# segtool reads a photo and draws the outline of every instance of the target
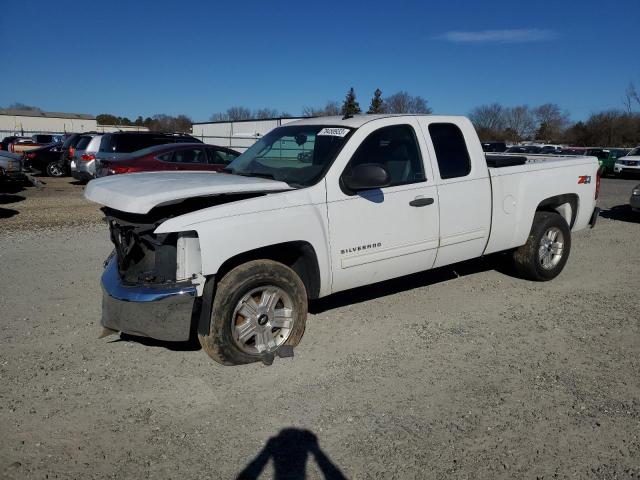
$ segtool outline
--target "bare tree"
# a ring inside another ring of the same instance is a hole
[[[264,119],[275,118],[279,116],[279,114],[278,110],[269,108],[263,108],[255,111],[253,115],[253,118],[260,119]]]
[[[504,109],[503,113],[503,117],[505,132],[510,131],[513,135],[509,140],[519,141],[523,139],[531,138],[534,134],[536,130],[536,123],[534,114],[527,105],[521,105]]]
[[[482,105],[474,109],[469,113],[469,117],[477,130],[484,130],[488,132],[502,132],[505,127],[505,110],[503,106],[497,103],[486,105]]]
[[[384,99],[383,103],[385,106],[385,113],[408,113],[425,114],[432,113],[432,111],[425,99],[419,96],[413,96],[404,91],[400,91]]]
[[[6,108],[11,109],[20,110],[33,111],[43,111],[38,107],[29,105],[19,102],[15,102],[13,103]]]
[[[640,108],[640,94],[636,88],[634,83],[630,82],[625,92],[623,99],[623,103],[627,111],[627,112],[631,113],[635,104]]]
[[[304,117],[309,117],[332,116],[336,116],[340,114],[340,106],[338,102],[332,101],[328,101],[323,108],[308,107],[304,107],[302,113]]]
[[[233,106],[228,108],[226,112],[227,116],[228,116],[229,120],[233,121],[238,120],[246,120],[251,119],[252,115],[251,110],[245,107],[239,106]]]
[[[533,112],[539,125],[536,137],[541,140],[554,140],[559,139],[570,124],[569,116],[567,112],[562,110],[557,104],[547,103],[535,108]]]

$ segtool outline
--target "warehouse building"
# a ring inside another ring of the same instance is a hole
[[[206,143],[228,147],[238,151],[242,152],[255,143],[257,139],[279,126],[301,119],[302,117],[293,117],[289,118],[279,118],[257,119],[230,121],[220,121],[192,123],[192,135]]]
[[[46,112],[34,110],[0,109],[0,137],[14,135],[29,136],[36,133],[61,133],[76,132],[80,133],[90,131],[106,132],[125,131],[148,131],[148,127],[132,126],[99,125],[93,115],[84,114],[53,112]]]
[[[55,112],[46,112],[35,110],[27,110],[5,109],[0,111],[0,132],[16,133],[22,135],[29,135],[33,133],[53,133],[80,132],[96,130],[97,126],[97,121],[93,115]]]

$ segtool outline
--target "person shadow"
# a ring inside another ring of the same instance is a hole
[[[306,476],[306,465],[310,455],[324,476],[325,480],[347,480],[339,469],[320,448],[317,437],[311,431],[294,428],[287,428],[280,431],[278,435],[270,438],[265,446],[259,453],[237,476],[235,480],[257,480],[264,470],[270,459],[273,463],[274,471],[274,480],[304,480]]]

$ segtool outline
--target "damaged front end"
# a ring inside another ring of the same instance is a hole
[[[162,210],[143,215],[118,211],[104,207],[103,211],[110,230],[110,237],[115,249],[105,263],[105,270],[102,276],[103,299],[102,312],[102,326],[108,329],[168,341],[185,341],[190,339],[192,320],[199,307],[198,295],[199,285],[191,278],[180,278],[177,274],[177,250],[179,238],[186,235],[197,240],[195,233],[181,234],[154,234],[155,229],[168,218]]]
[[[154,233],[158,226],[168,219],[196,210],[248,197],[248,194],[188,199],[180,203],[153,208],[148,214],[134,214],[105,207],[103,211],[110,230],[110,236],[115,248],[105,263],[105,269],[102,276],[103,299],[102,324],[106,329],[168,341],[185,341],[189,339],[199,313],[205,280],[201,273],[200,245],[196,232],[187,232],[158,234]]]

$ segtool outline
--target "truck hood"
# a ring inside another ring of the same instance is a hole
[[[92,180],[88,184],[85,191],[85,197],[89,200],[119,211],[140,214],[146,214],[155,207],[179,202],[188,198],[212,196],[226,194],[256,193],[289,190],[293,188],[283,182],[268,179],[213,172],[192,172],[150,172],[115,175]]]

